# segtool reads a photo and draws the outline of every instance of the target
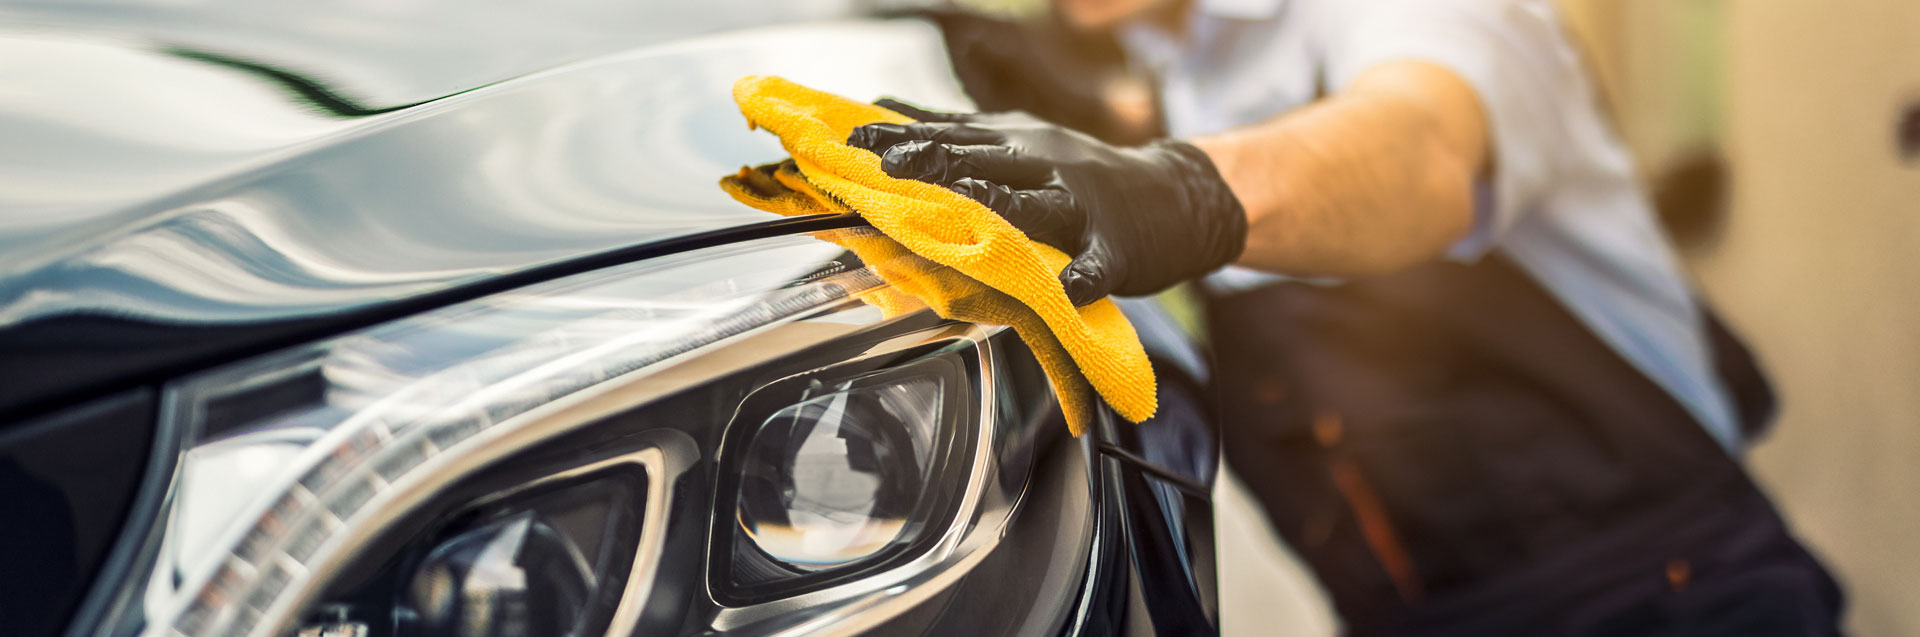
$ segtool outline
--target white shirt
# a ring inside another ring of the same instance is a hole
[[[1364,71],[1387,60],[1413,59],[1445,66],[1473,87],[1489,117],[1495,169],[1478,188],[1474,228],[1449,254],[1466,262],[1499,248],[1632,365],[1671,394],[1727,450],[1737,453],[1743,445],[1728,395],[1714,370],[1702,316],[1650,205],[1636,182],[1630,155],[1609,128],[1577,54],[1548,0],[1198,0],[1185,34],[1176,37],[1142,24],[1123,30],[1123,42],[1160,80],[1162,105],[1171,135],[1189,137],[1258,122],[1315,99],[1318,89],[1338,93]],[[1208,278],[1211,289],[1238,290],[1281,281],[1283,277],[1230,267]]]

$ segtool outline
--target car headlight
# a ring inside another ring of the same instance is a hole
[[[628,635],[645,625],[774,632],[839,620],[904,594],[917,582],[949,581],[993,544],[1024,483],[1026,467],[985,452],[997,436],[986,329],[919,320],[921,333],[820,360],[818,351],[848,334],[894,325],[851,297],[885,284],[833,245],[805,237],[782,237],[690,252],[587,273],[446,308],[191,377],[166,388],[162,417],[184,437],[166,508],[100,633],[160,635]],[[799,367],[779,372],[743,363],[778,359]]]

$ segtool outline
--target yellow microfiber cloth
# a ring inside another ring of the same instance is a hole
[[[876,154],[844,143],[855,127],[871,123],[908,123],[912,119],[881,107],[804,87],[777,77],[749,76],[736,82],[733,96],[750,123],[778,135],[793,161],[744,170],[723,180],[722,187],[742,202],[781,214],[794,215],[853,210],[888,238],[853,235],[829,237],[854,251],[900,292],[911,295],[950,319],[1011,325],[1040,357],[1059,394],[1074,434],[1082,433],[1090,421],[1090,402],[1082,389],[1090,386],[1121,416],[1137,423],[1156,411],[1154,378],[1147,357],[1130,322],[1110,299],[1075,308],[1056,277],[1071,259],[1062,252],[1034,241],[980,203],[936,185],[886,176]],[[884,312],[901,299],[871,298]]]
[[[849,249],[889,285],[856,293],[856,297],[881,309],[885,316],[895,316],[930,307],[942,317],[971,322],[1011,326],[1028,346],[1055,387],[1070,431],[1076,436],[1088,429],[1094,417],[1095,392],[1037,314],[1012,298],[958,272],[920,257],[890,238],[868,228],[820,232],[815,235]],[[849,211],[807,183],[792,160],[747,169],[722,180],[722,187],[739,201],[761,209],[790,216]]]

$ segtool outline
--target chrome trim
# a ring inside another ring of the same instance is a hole
[[[631,637],[649,598],[664,548],[671,487],[681,474],[698,459],[698,452],[691,441],[682,437],[685,448],[680,450],[682,457],[676,458],[664,448],[655,448],[642,451],[638,460],[644,464],[650,461],[660,463],[663,479],[655,479],[649,464],[648,496],[643,517],[640,542],[622,596],[610,621],[607,637]]]
[[[979,357],[979,410],[974,459],[960,506],[952,524],[934,546],[912,560],[893,569],[833,587],[771,602],[721,609],[710,626],[714,631],[739,631],[777,635],[853,634],[871,630],[911,609],[957,582],[982,561],[998,543],[1016,501],[989,501],[984,495],[999,469],[994,455],[997,421],[990,338],[1005,327],[960,324],[906,335],[875,345],[866,354],[879,354],[942,340],[961,339],[973,344]],[[803,610],[817,610],[828,608],[795,625],[770,627],[764,631],[755,630],[755,625]]]

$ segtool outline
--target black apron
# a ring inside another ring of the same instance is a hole
[[[1328,287],[1288,283],[1209,300],[1226,456],[1264,506],[1275,528],[1317,574],[1351,635],[1819,635],[1836,634],[1842,602],[1839,587],[1800,545],[1743,470],[1674,399],[1592,334],[1527,274],[1496,252],[1472,264],[1438,263],[1387,276]],[[1757,435],[1774,408],[1770,388],[1745,348],[1705,310],[1720,377],[1731,393],[1748,436]]]

